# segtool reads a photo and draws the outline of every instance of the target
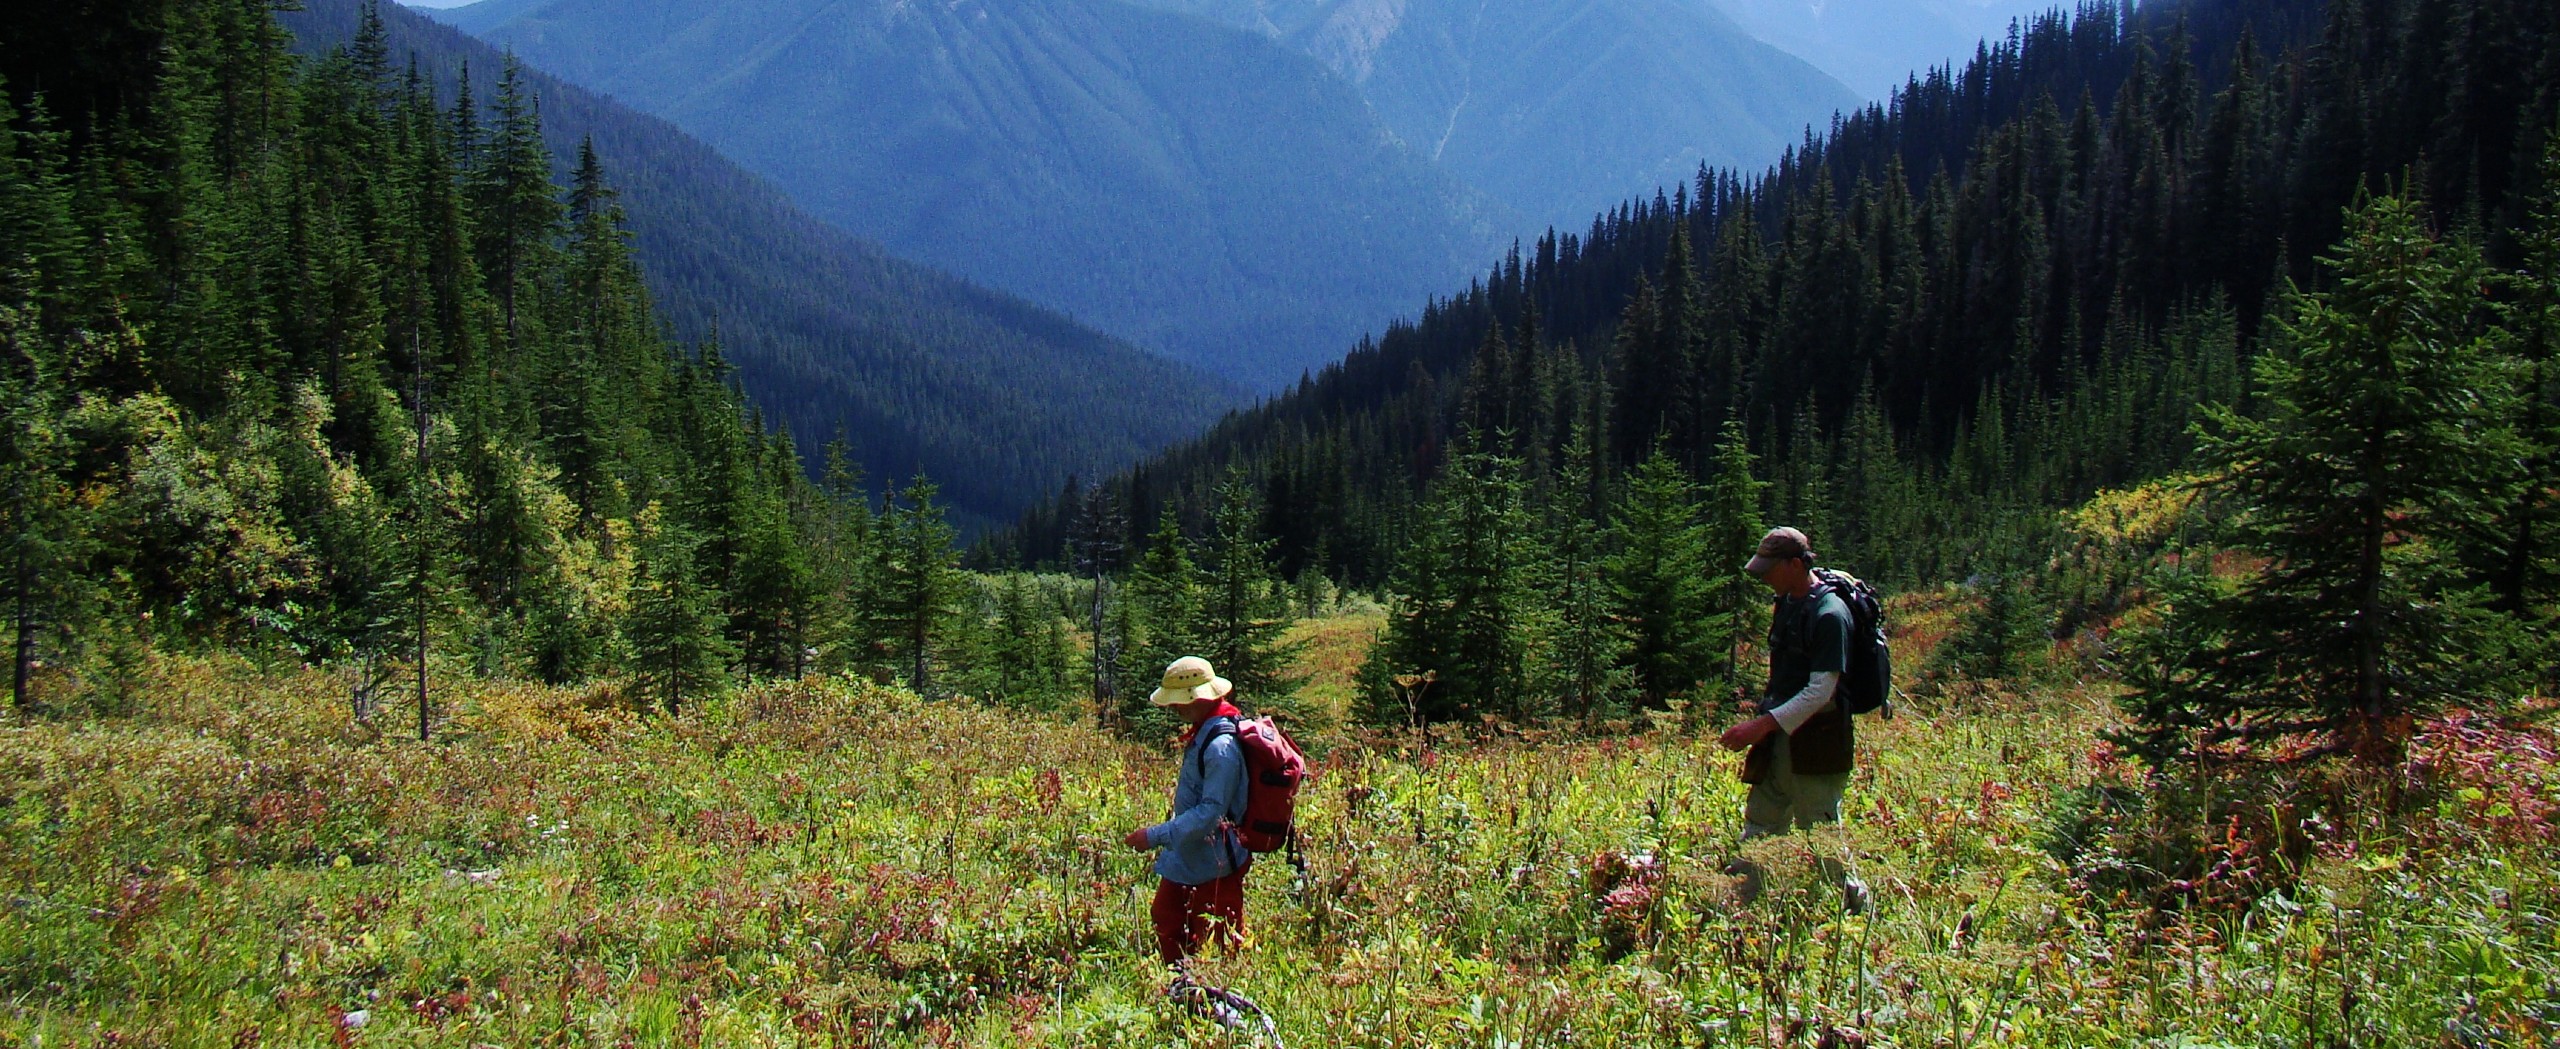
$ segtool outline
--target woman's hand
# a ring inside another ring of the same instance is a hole
[[[1123,839],[1124,843],[1134,850],[1139,851],[1145,851],[1151,847],[1148,837],[1148,832],[1147,828],[1142,827],[1132,831]]]

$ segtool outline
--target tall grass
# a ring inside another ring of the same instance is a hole
[[[448,697],[454,721],[431,746],[347,723],[339,681],[213,660],[151,664],[128,716],[0,727],[0,1045],[1200,1045],[1226,1036],[1163,1005],[1143,921],[1148,864],[1116,839],[1161,814],[1174,763],[1162,748],[850,681],[758,686],[680,719],[634,718],[608,695],[493,684]],[[1311,864],[1303,884],[1274,856],[1249,877],[1250,947],[1200,968],[1269,1008],[1293,1045],[2546,1045],[2560,1031],[2560,892],[2550,801],[2560,789],[2549,730],[2458,718],[2431,728],[2395,821],[2309,811],[2292,824],[2336,830],[2256,853],[2239,827],[2137,841],[2147,810],[2109,806],[2151,788],[2095,741],[2110,709],[2102,690],[1976,685],[1860,726],[1865,757],[1840,831],[1735,846],[1741,787],[1707,733],[1668,728],[1627,739],[1536,739],[1496,731],[1473,743],[1339,736],[1302,806]],[[1870,914],[1845,916],[1815,860],[1848,862],[1875,892]],[[1769,872],[1766,890],[1746,903],[1725,866],[1740,851]]]

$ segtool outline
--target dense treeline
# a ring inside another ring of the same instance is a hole
[[[2055,509],[2191,465],[2202,406],[2250,404],[2249,360],[2278,335],[2290,288],[2324,286],[2319,254],[2341,239],[2341,214],[2369,193],[2423,200],[2435,224],[2479,245],[2493,268],[2511,265],[2560,101],[2560,18],[2547,0],[2353,0],[2332,5],[2200,2],[2142,7],[2101,3],[2030,20],[1961,69],[1936,69],[1751,177],[1703,170],[1694,184],[1602,214],[1586,234],[1550,233],[1474,285],[1252,413],[1111,483],[1138,528],[1165,511],[1196,522],[1208,487],[1238,469],[1258,484],[1281,569],[1388,587],[1408,610],[1511,617],[1509,593],[1541,593],[1574,578],[1580,558],[1626,558],[1650,529],[1715,525],[1714,561],[1738,559],[1741,511],[1806,527],[1827,559],[1897,587],[2040,567],[2053,549]],[[1712,515],[1660,518],[1645,507],[1664,484],[1719,477],[1736,446],[1768,485],[1761,500]],[[1035,561],[1055,556],[1082,500],[1063,500],[1025,520],[1008,547]],[[1567,696],[1530,669],[1436,692],[1489,688],[1453,709],[1513,710],[1516,696]],[[2478,576],[2521,606],[2530,553],[2486,551]],[[1536,600],[1507,643],[1553,654],[1558,609]],[[1394,666],[1508,666],[1517,654],[1501,648],[1396,656]],[[1514,590],[1448,593],[1451,563],[1519,579]],[[1407,632],[1439,640],[1503,633],[1481,625]],[[1683,640],[1657,637],[1619,666],[1641,666]],[[1453,516],[1491,529],[1475,539],[1449,536]],[[1397,696],[1381,676],[1372,700]]]
[[[555,184],[537,99],[514,65],[447,103],[393,57],[371,12],[351,46],[307,62],[292,55],[264,0],[202,0],[158,7],[156,63],[121,65],[134,41],[110,37],[52,82],[0,121],[0,531],[18,704],[45,667],[103,671],[63,695],[110,691],[115,662],[151,646],[217,646],[349,667],[361,716],[397,672],[416,670],[420,732],[428,731],[427,665],[570,682],[610,671],[671,709],[734,674],[792,675],[820,665],[930,681],[946,625],[969,605],[933,486],[917,481],[875,512],[845,448],[831,449],[824,481],[809,481],[791,440],[745,409],[719,345],[669,340],[642,284],[614,189],[592,147],[578,151],[567,187]]]
[[[1844,118],[1758,177],[1703,171],[1695,185],[1602,214],[1586,234],[1552,233],[1512,255],[1478,283],[1270,403],[1115,481],[1141,530],[1161,504],[1197,522],[1208,488],[1235,462],[1262,484],[1280,559],[1369,585],[1387,578],[1416,504],[1467,419],[1470,375],[1484,375],[1507,401],[1496,421],[1537,487],[1546,486],[1578,416],[1596,403],[1606,418],[1591,435],[1611,479],[1661,445],[1696,475],[1727,418],[1742,419],[1756,451],[1779,469],[1775,513],[1827,526],[1837,550],[1890,581],[1946,577],[1999,549],[2019,512],[2179,463],[2190,405],[2234,396],[2267,307],[2290,280],[2317,281],[2311,257],[2337,239],[2342,207],[2412,177],[2443,222],[2502,232],[2520,222],[2534,154],[2560,108],[2560,67],[2550,4],[2453,0],[2359,0],[2321,13],[2316,4],[2095,5],[2030,21],[1961,69],[1934,69],[1884,103]],[[1017,528],[1012,546],[1034,561],[1056,556],[1066,517],[1056,502]],[[1842,497],[1877,487],[1914,489],[1909,499]],[[1855,507],[1858,520],[1820,521],[1830,506]],[[2488,245],[2499,261],[2510,252],[2501,232]]]

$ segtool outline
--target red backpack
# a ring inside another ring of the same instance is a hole
[[[1243,817],[1236,827],[1240,841],[1250,853],[1267,853],[1281,850],[1290,843],[1296,795],[1302,783],[1311,776],[1301,751],[1270,716],[1250,719],[1233,719],[1233,729],[1244,757],[1248,776],[1248,797]]]

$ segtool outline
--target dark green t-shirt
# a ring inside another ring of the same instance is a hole
[[[1772,705],[1788,700],[1805,687],[1814,671],[1847,672],[1847,638],[1853,625],[1852,614],[1840,598],[1825,591],[1805,599],[1781,597],[1777,600],[1769,636],[1770,676],[1765,694]]]

